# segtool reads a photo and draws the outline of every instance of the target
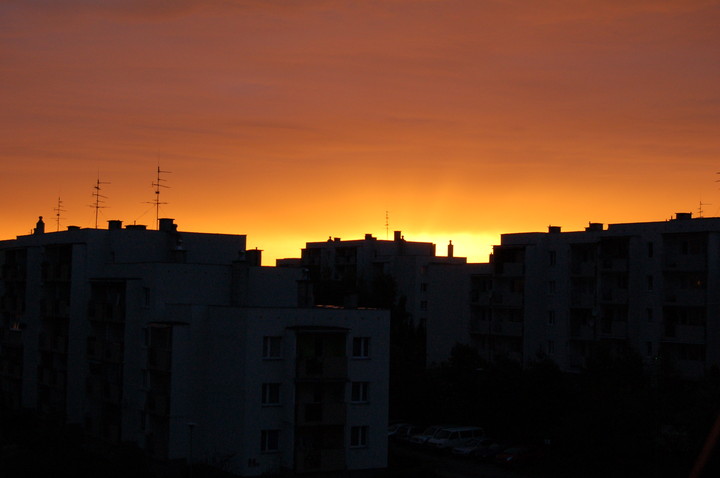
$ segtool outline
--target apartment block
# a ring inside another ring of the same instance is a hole
[[[720,364],[720,218],[694,218],[688,213],[679,213],[669,221],[604,225],[592,222],[584,231],[562,232],[558,226],[551,226],[546,233],[504,234],[492,254],[490,271],[473,276],[471,333],[479,351],[490,360],[500,354],[525,363],[541,357],[553,358],[565,371],[581,370],[599,343],[613,351],[629,346],[643,357],[648,367],[658,367],[660,363],[686,378],[700,377],[710,368]]]
[[[448,246],[446,256],[436,256],[436,244],[406,240],[401,231],[395,231],[391,240],[379,239],[368,233],[363,239],[351,240],[330,237],[326,242],[307,242],[300,260],[280,260],[279,265],[305,268],[315,303],[324,304],[381,307],[403,312],[405,320],[425,333],[425,363],[429,365],[447,360],[454,345],[458,342],[469,342],[468,327],[470,316],[468,304],[471,292],[470,276],[480,265],[469,265],[465,257],[455,257],[452,242]]]
[[[12,410],[29,409],[62,422],[80,425],[89,436],[106,443],[134,443],[156,459],[202,462],[246,477],[289,470],[299,472],[385,468],[387,459],[388,358],[389,314],[384,310],[311,307],[305,276],[300,269],[260,267],[260,250],[246,250],[246,236],[179,232],[172,219],[161,219],[159,231],[110,220],[108,230],[78,228],[46,234],[40,220],[34,234],[0,242],[0,407]]]

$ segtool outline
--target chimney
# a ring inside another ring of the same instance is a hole
[[[447,256],[450,258],[452,258],[454,254],[454,247],[451,240],[450,239],[447,249]]]
[[[39,218],[36,224],[36,228],[34,229],[34,233],[35,235],[44,234],[45,230],[45,225],[43,221],[43,217],[39,215]]]
[[[257,249],[249,250],[245,251],[245,256],[246,260],[250,266],[261,266],[262,260],[262,250]]]
[[[588,227],[586,227],[585,231],[602,231],[604,226],[602,223],[597,223],[589,222],[589,223]]]
[[[678,212],[680,213],[676,213],[676,220],[688,220],[692,218],[692,213],[682,212]]]
[[[560,233],[561,231],[561,227],[559,226],[548,226],[548,233]]]
[[[169,232],[176,232],[177,230],[177,225],[174,224],[174,219],[168,218],[160,218],[159,221],[159,229],[160,231]]]
[[[394,231],[394,241],[400,241],[403,239],[401,235],[401,231]]]
[[[120,220],[108,220],[108,229],[111,230],[115,230],[122,229],[122,221]]]

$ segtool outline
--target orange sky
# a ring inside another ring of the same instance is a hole
[[[455,253],[482,262],[502,232],[544,231],[551,224],[579,231],[590,221],[607,223],[665,220],[677,212],[697,212],[702,200],[704,215],[720,215],[720,94],[720,1],[691,0],[539,0],[534,2],[505,0],[104,0],[0,0],[0,201],[0,239],[28,233],[40,214],[54,232],[56,200],[63,199],[61,226],[94,227],[93,188],[99,173],[106,207],[100,211],[101,228],[109,218],[152,225],[155,220],[152,183],[157,165],[166,171],[160,216],[175,218],[181,230],[248,234],[248,246],[265,249],[264,264],[273,264],[276,257],[297,257],[305,242],[325,240],[329,236],[358,239],[368,232],[385,239],[385,212],[389,212],[389,231],[402,230],[407,240],[431,240],[443,255],[448,240],[454,240]]]

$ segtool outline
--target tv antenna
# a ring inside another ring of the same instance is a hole
[[[64,209],[62,209],[62,202],[60,196],[58,196],[57,205],[54,209],[56,218],[56,232],[60,230],[60,223],[61,213],[67,211]]]
[[[389,238],[389,214],[387,210],[386,209],[385,218],[385,222],[386,236],[386,240],[390,239]]]
[[[703,206],[707,205],[711,205],[711,203],[703,203],[702,200],[700,200],[698,210],[698,214],[701,219],[702,219],[704,210],[703,211]]]
[[[98,217],[99,209],[107,207],[101,205],[107,197],[100,194],[102,184],[111,184],[108,182],[101,182],[99,174],[96,183],[94,187],[93,197],[95,198],[94,204],[90,206],[95,208],[95,229],[99,228],[98,227]]]
[[[156,180],[151,184],[154,188],[155,200],[149,203],[155,205],[156,213],[156,228],[159,229],[159,206],[162,204],[168,204],[165,202],[160,202],[160,194],[161,188],[168,188],[170,187],[161,183],[166,180],[161,178],[161,174],[170,173],[170,171],[161,170],[159,164],[157,167],[157,173]]]

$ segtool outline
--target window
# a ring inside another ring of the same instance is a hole
[[[653,309],[651,308],[647,308],[646,310],[646,314],[647,322],[653,322]]]
[[[650,291],[652,291],[654,287],[653,277],[652,275],[648,275],[647,278],[647,289]]]
[[[351,402],[360,403],[364,402],[368,402],[368,396],[369,382],[352,382],[351,387]]]
[[[424,300],[420,302],[420,309],[424,311],[426,311],[428,307],[427,303],[428,302]]]
[[[547,342],[547,352],[550,356],[551,355],[555,353],[555,348],[554,341],[550,340],[548,341]]]
[[[648,242],[647,245],[647,256],[648,258],[652,258],[654,255],[654,243],[652,242]]]
[[[420,288],[421,292],[427,292],[428,288],[428,284],[424,282],[420,284]]]
[[[262,405],[280,405],[280,383],[262,383]]]
[[[555,266],[557,261],[557,255],[556,251],[550,251],[548,252],[549,260],[549,265],[551,266]]]
[[[355,358],[369,358],[369,345],[370,337],[354,337],[353,339],[352,356]]]
[[[267,359],[276,358],[281,358],[281,347],[282,341],[280,336],[263,336],[263,346],[262,357]]]
[[[554,294],[556,291],[556,282],[553,280],[549,281],[548,282],[548,291],[550,294]]]
[[[368,430],[368,426],[353,426],[351,428],[350,447],[367,447]]]
[[[279,430],[261,430],[261,452],[266,453],[275,452],[279,450]]]
[[[553,310],[549,310],[548,313],[547,321],[548,325],[552,326],[555,325],[555,311]]]

